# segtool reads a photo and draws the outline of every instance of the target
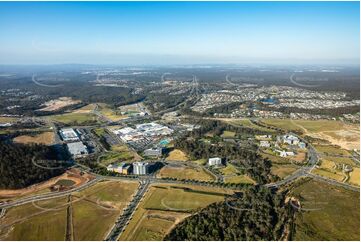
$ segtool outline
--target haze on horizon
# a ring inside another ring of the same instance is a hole
[[[359,2],[0,2],[0,64],[61,64],[65,63],[138,65],[151,64],[202,64],[253,63],[320,64],[358,64],[360,49],[360,23]]]

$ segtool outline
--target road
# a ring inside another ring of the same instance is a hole
[[[133,216],[139,204],[147,190],[149,186],[150,182],[149,180],[143,180],[145,181],[141,181],[139,188],[132,200],[124,210],[123,212],[117,220],[108,234],[105,239],[107,241],[112,241],[117,240]]]
[[[299,178],[304,177],[311,177],[320,181],[326,182],[331,185],[335,185],[343,187],[350,190],[356,191],[360,191],[360,188],[349,184],[330,179],[317,175],[311,173],[314,168],[315,168],[319,161],[319,157],[317,152],[315,148],[308,142],[297,134],[291,132],[287,132],[299,138],[303,142],[307,145],[308,153],[308,160],[307,164],[296,171],[292,174],[286,177],[282,180],[277,182],[265,185],[266,187],[273,188],[277,188],[283,185],[288,184]],[[271,126],[264,125],[260,125],[254,118],[251,122],[260,126],[271,129],[275,129],[279,131],[286,132],[285,130],[279,128],[275,128]]]
[[[8,208],[17,206],[33,202],[51,199],[65,196],[71,194],[71,193],[80,191],[89,187],[97,183],[100,179],[98,177],[80,186],[66,191],[49,193],[37,195],[35,196],[22,198],[11,202],[5,202],[0,204],[0,209]]]

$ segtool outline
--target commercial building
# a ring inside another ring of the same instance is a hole
[[[218,157],[213,157],[215,158],[209,158],[208,162],[209,166],[222,165],[222,159]]]
[[[283,142],[288,144],[291,145],[297,145],[299,142],[299,138],[293,135],[284,135],[283,138]]]
[[[265,141],[261,140],[260,143],[260,147],[262,147],[269,148],[270,146],[270,142],[269,141]]]
[[[145,162],[134,162],[133,165],[133,173],[137,175],[144,175],[148,174],[149,170],[149,163]]]
[[[164,149],[161,147],[153,147],[155,148],[147,149],[144,151],[144,156],[154,157],[158,157],[162,156],[163,152]]]
[[[75,142],[73,143],[69,143],[67,144],[67,148],[70,154],[74,157],[79,157],[88,154],[88,151],[86,146],[81,142]]]
[[[68,142],[73,142],[78,141],[80,140],[78,135],[76,131],[74,129],[70,128],[64,128],[60,130],[59,133],[63,141]]]
[[[293,156],[295,155],[295,153],[291,151],[283,151],[277,150],[277,152],[279,152],[280,157],[284,157]]]
[[[110,171],[115,172],[120,174],[124,174],[126,175],[130,174],[132,166],[129,164],[127,164],[123,162],[124,163],[116,164],[111,164],[107,166],[107,170]]]

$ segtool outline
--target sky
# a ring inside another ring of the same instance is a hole
[[[91,64],[119,64],[123,65],[174,64],[283,63],[317,64],[338,63],[359,63],[360,51],[360,10],[359,2],[0,2],[0,64],[63,64],[68,63]]]

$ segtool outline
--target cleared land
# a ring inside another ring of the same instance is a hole
[[[138,186],[138,182],[128,182],[124,181],[120,182],[116,181],[105,181],[107,182],[102,182],[83,191],[74,195],[82,200],[73,204],[73,213],[74,235],[75,240],[103,240],[105,236],[112,226],[116,219],[120,214],[123,209],[130,201]]]
[[[181,185],[172,186],[164,184],[158,184],[150,187],[143,201],[141,202],[132,219],[121,236],[119,240],[162,240],[167,233],[178,223],[188,216],[194,211],[199,208],[204,207],[214,202],[222,201],[224,198],[224,194],[228,194],[230,192],[220,188],[208,188],[196,186]]]
[[[321,120],[302,120],[280,119],[262,119],[262,122],[269,125],[289,130],[290,131],[297,131],[301,132],[305,135],[308,135],[312,137],[326,140],[347,150],[359,149],[360,143],[360,132],[359,125],[349,124],[344,123],[339,121]]]
[[[336,186],[332,186],[325,183],[318,182],[310,179],[292,190],[292,195],[300,200],[302,209],[314,209],[311,211],[305,211],[296,213],[295,230],[293,240],[321,240],[335,241],[342,240],[353,240],[360,241],[360,196],[359,192],[350,191]]]
[[[56,115],[48,116],[48,118],[54,121],[59,122],[66,124],[74,123],[81,124],[87,122],[93,122],[97,121],[97,118],[95,114],[89,113],[67,113],[69,114]]]
[[[66,214],[66,198],[60,198],[38,202],[34,205],[30,203],[20,206],[8,209],[5,216],[2,219],[0,229],[0,239],[5,240],[65,240]]]
[[[353,170],[350,174],[350,176],[349,183],[360,186],[360,168],[353,168]]]
[[[314,148],[320,153],[324,153],[326,155],[339,155],[348,156],[351,154],[346,150],[341,148],[341,147],[333,145],[314,145]]]
[[[203,181],[213,181],[214,177],[209,174],[200,167],[188,167],[184,166],[176,167],[166,166],[161,169],[157,175],[158,177],[163,178],[175,178],[180,180],[185,179],[189,179]]]
[[[54,140],[54,132],[42,132],[44,133],[37,134],[33,136],[28,135],[24,135],[18,136],[13,139],[13,141],[17,143],[28,144],[33,143],[40,144],[49,145],[53,144]]]
[[[188,159],[188,158],[184,152],[178,149],[173,149],[175,150],[171,151],[166,159],[166,160],[181,161],[187,161]]]
[[[117,121],[128,117],[129,116],[118,114],[117,113],[117,112],[109,107],[108,105],[104,104],[100,104],[98,105],[99,109],[99,112],[104,116],[112,121]]]
[[[81,102],[80,100],[74,100],[70,97],[60,97],[60,98],[48,101],[43,104],[42,103],[43,108],[39,109],[39,111],[55,111],[63,108],[69,106],[77,104]]]
[[[90,113],[96,108],[96,104],[89,104],[73,111],[73,113]]]
[[[61,180],[70,180],[74,182],[73,186],[78,186],[85,183],[94,178],[92,175],[86,174],[81,174],[80,170],[74,169],[70,169],[65,173],[59,176],[53,178],[41,183],[35,184],[31,186],[21,189],[6,189],[0,190],[0,200],[15,200],[19,198],[33,195],[51,192],[51,187]]]
[[[282,179],[290,175],[296,171],[298,168],[299,170],[299,166],[292,164],[272,164],[271,171],[271,173],[278,176]]]

